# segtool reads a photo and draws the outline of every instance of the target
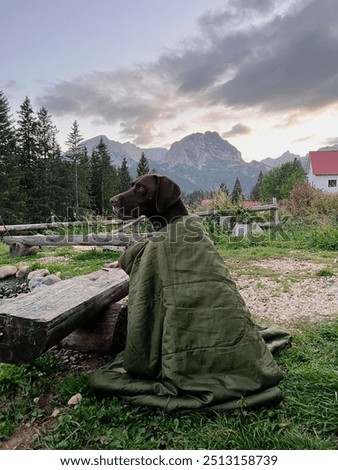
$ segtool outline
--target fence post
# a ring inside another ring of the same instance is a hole
[[[275,226],[278,226],[279,222],[279,216],[277,203],[277,199],[274,197],[272,198],[272,202],[275,206],[276,204],[276,209],[274,211],[274,220]]]

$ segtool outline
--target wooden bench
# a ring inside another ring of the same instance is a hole
[[[78,328],[96,316],[108,306],[124,298],[128,294],[129,277],[123,270],[114,268],[110,269],[103,268],[102,270],[56,283],[51,286],[38,288],[30,294],[23,294],[16,298],[0,300],[0,363],[25,363],[30,362]]]

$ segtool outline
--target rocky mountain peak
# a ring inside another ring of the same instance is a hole
[[[108,139],[105,135],[101,135],[82,142],[87,148],[89,155],[98,144],[101,138],[106,145],[114,165],[119,166],[125,157],[131,174],[135,178],[137,165],[143,151],[149,162],[150,168],[161,174],[165,174],[175,180],[185,192],[189,192],[195,189],[215,189],[221,184],[225,184],[231,192],[237,178],[239,178],[244,194],[248,196],[261,170],[264,174],[275,167],[299,157],[304,167],[308,158],[293,154],[289,151],[285,152],[278,158],[269,158],[259,161],[246,162],[242,159],[240,151],[216,132],[208,131],[204,133],[193,133],[172,144],[169,149],[163,148],[141,148],[130,142],[122,143]]]
[[[227,141],[221,138],[221,136],[216,132],[211,132],[209,131],[204,133],[196,133],[186,136],[181,140],[172,144],[166,155],[166,161],[170,168],[180,165],[189,166],[196,166],[200,168],[208,162],[215,160],[222,160],[230,162],[242,162],[241,153]]]

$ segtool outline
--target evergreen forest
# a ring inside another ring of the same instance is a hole
[[[89,156],[86,147],[81,144],[83,140],[77,120],[73,123],[66,142],[67,150],[63,153],[57,139],[57,130],[47,109],[43,107],[35,113],[30,100],[27,96],[21,105],[15,124],[12,116],[7,97],[0,90],[0,223],[6,224],[47,222],[54,216],[58,220],[76,220],[83,217],[97,215],[105,217],[113,212],[109,200],[114,194],[129,189],[131,180],[126,159],[118,168],[113,164],[107,148],[102,139]],[[147,170],[146,158],[143,154],[140,171]]]

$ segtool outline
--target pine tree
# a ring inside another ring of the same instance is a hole
[[[65,153],[72,168],[73,179],[72,190],[70,194],[75,218],[80,216],[80,209],[88,209],[90,205],[90,186],[89,161],[86,149],[81,143],[83,139],[80,133],[77,121],[75,120],[73,124],[66,143],[68,146],[68,151]]]
[[[93,208],[96,214],[102,214],[102,170],[101,157],[97,146],[93,150],[91,156],[91,189]]]
[[[90,160],[86,147],[82,147],[82,152],[79,159],[78,170],[78,191],[79,211],[77,215],[80,216],[87,215],[90,210],[92,206],[91,193],[91,183]]]
[[[221,183],[218,189],[214,192],[213,197],[213,204],[214,208],[218,210],[223,211],[231,207],[232,201],[232,200],[227,187],[225,183]]]
[[[115,166],[113,166],[111,162],[108,148],[101,137],[99,144],[93,150],[91,160],[91,182],[92,198],[96,214],[105,215],[111,210],[110,198],[118,192],[117,173]]]
[[[48,112],[46,108],[42,107],[37,114],[37,139],[38,153],[42,170],[41,178],[44,188],[44,195],[43,199],[45,203],[42,208],[45,220],[53,215],[58,217],[67,218],[67,208],[71,206],[73,201],[73,174],[70,162],[63,158],[62,152],[59,144],[57,141],[57,135],[58,131],[52,121],[52,117]]]
[[[48,185],[48,191],[50,195],[49,202],[50,205],[49,210],[50,214],[65,219],[68,217],[68,208],[72,206],[73,200],[73,193],[72,189],[73,179],[73,169],[72,164],[63,157],[60,147],[56,141],[53,146],[54,146],[53,156],[48,161],[47,175]]]
[[[119,166],[118,173],[118,192],[123,192],[129,189],[132,181],[132,179],[130,175],[127,162],[125,157],[124,157],[120,167]]]
[[[56,139],[57,131],[56,127],[52,124],[52,118],[45,107],[42,107],[37,114],[37,142],[38,152],[40,159],[45,160],[49,158],[53,157],[55,151],[58,146]]]
[[[12,119],[11,120],[10,109],[7,99],[2,91],[0,91],[0,189],[0,216],[1,218],[0,223],[16,223],[21,221],[24,213],[24,206],[19,186],[21,178],[21,174],[18,159],[16,145],[15,131]]]
[[[141,155],[139,162],[137,166],[137,177],[139,177],[143,175],[148,174],[150,171],[149,163],[146,157],[145,156],[144,152],[142,152]]]
[[[229,195],[229,191],[225,183],[221,183],[219,187],[219,190],[226,194],[227,195]]]
[[[40,185],[39,183],[40,193],[38,196],[40,204],[38,210],[40,216],[40,220],[48,220],[52,214],[59,211],[59,205],[62,199],[65,195],[64,190],[59,184],[57,176],[57,163],[62,166],[61,150],[57,142],[56,137],[58,131],[52,122],[52,118],[46,108],[42,107],[37,114],[37,146],[38,156],[37,169]]]
[[[231,194],[231,202],[234,204],[238,204],[241,200],[245,199],[244,198],[240,182],[239,178],[237,177],[235,182],[233,190]]]
[[[40,215],[38,210],[41,185],[39,180],[38,161],[37,132],[37,123],[31,103],[27,96],[22,104],[18,113],[19,116],[17,126],[16,137],[17,141],[19,162],[21,174],[20,186],[20,190],[25,202],[25,220],[28,222],[39,222]]]
[[[262,191],[262,187],[264,176],[262,171],[261,170],[258,176],[257,181],[253,187],[250,193],[250,200],[255,201],[261,201],[263,197]]]

